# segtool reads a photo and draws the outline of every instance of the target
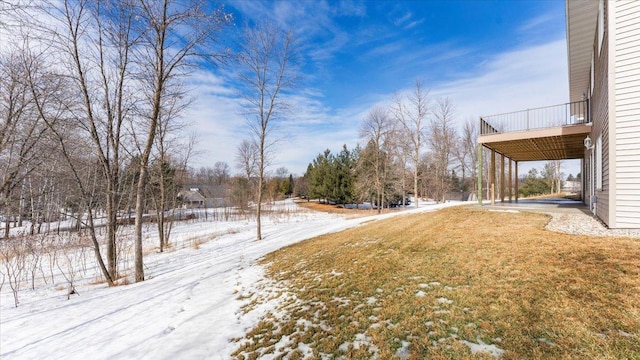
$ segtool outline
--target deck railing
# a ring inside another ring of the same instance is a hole
[[[588,100],[575,102],[552,106],[524,110],[515,112],[480,117],[480,135],[486,135],[500,133],[522,131],[572,125],[585,124],[590,122]]]

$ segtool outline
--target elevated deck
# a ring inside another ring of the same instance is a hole
[[[587,100],[571,103],[541,108],[531,109],[515,112],[481,117],[479,138],[478,143],[514,161],[528,161],[578,159],[583,158],[584,154],[583,140],[591,131],[591,123],[589,122],[588,105]]]
[[[573,159],[583,159],[585,153],[584,140],[591,131],[591,126],[588,101],[579,101],[571,103],[489,116],[480,117],[480,134],[478,138],[478,172],[482,173],[483,160],[481,148],[485,147],[491,150],[490,175],[489,186],[491,203],[495,204],[497,190],[502,201],[507,197],[510,203],[513,194],[518,202],[518,161],[543,161]],[[478,202],[482,205],[482,175],[478,179]],[[496,189],[496,169],[500,172],[499,188]],[[515,176],[511,173],[515,161]],[[495,155],[500,155],[498,160]]]

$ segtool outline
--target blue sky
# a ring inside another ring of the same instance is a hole
[[[301,43],[305,63],[303,84],[286,99],[293,105],[295,116],[279,123],[282,137],[272,170],[282,165],[300,176],[315,156],[327,148],[337,152],[344,143],[352,149],[359,141],[358,130],[365,115],[374,105],[387,105],[395,92],[408,91],[418,78],[430,92],[432,98],[449,97],[456,107],[456,119],[459,123],[485,115],[568,102],[568,88],[564,0],[458,1],[275,1],[240,0],[225,3],[226,9],[234,14],[236,27],[267,19],[294,30]],[[245,119],[240,114],[240,101],[233,87],[229,72],[222,67],[214,70],[201,70],[191,79],[196,101],[186,117],[193,123],[198,134],[200,155],[194,159],[193,166],[212,166],[217,161],[226,161],[234,169],[236,145],[247,136]],[[574,165],[568,164],[565,173],[575,173]],[[528,168],[537,164],[523,164],[521,174]]]

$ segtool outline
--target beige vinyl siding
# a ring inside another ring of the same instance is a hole
[[[616,55],[613,61],[614,87],[615,97],[613,110],[616,146],[615,151],[616,172],[615,183],[616,193],[615,228],[640,228],[640,55],[640,1],[627,1],[622,0],[609,2],[609,6],[615,7],[615,29],[611,32],[615,34],[613,53]]]
[[[597,177],[599,174],[598,168],[601,168],[601,189],[596,188],[595,194],[597,199],[596,206],[596,216],[611,227],[610,210],[610,194],[609,171],[609,110],[608,91],[609,87],[608,66],[608,48],[609,44],[607,26],[608,20],[605,15],[604,21],[605,29],[602,47],[599,56],[594,57],[594,63],[595,69],[594,76],[593,93],[591,99],[591,108],[593,123],[593,129],[591,135],[592,140],[595,144],[596,139],[600,136],[602,137],[602,164],[596,164],[594,171]],[[594,50],[598,50],[598,36],[594,36]],[[609,4],[605,2],[605,9],[604,14],[607,14],[607,8]],[[600,151],[596,148],[594,148],[594,155]],[[600,184],[599,180],[595,178],[595,184]]]
[[[640,124],[630,123],[624,123],[617,127],[625,132],[619,136],[623,138],[627,137],[633,139],[638,139],[638,133],[640,133]],[[636,118],[640,116],[640,108],[635,110],[619,110],[617,113],[618,116],[627,117],[636,117]]]

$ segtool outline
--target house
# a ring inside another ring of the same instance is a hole
[[[206,199],[204,195],[200,190],[201,189],[194,187],[189,188],[181,190],[178,194],[178,198],[181,203],[183,208],[188,209],[200,208],[204,208]]]
[[[225,188],[208,185],[184,185],[178,195],[178,199],[182,205],[182,207],[187,209],[202,208],[214,208],[225,207],[227,203],[225,196]]]
[[[515,185],[517,202],[517,165],[518,161],[582,159],[582,198],[592,212],[610,228],[640,228],[640,136],[640,0],[594,1],[566,0],[566,23],[570,103],[538,109],[532,109],[514,113],[480,117],[479,147],[491,149],[491,200],[495,203],[497,190],[500,199],[505,200],[505,181],[509,183],[509,200],[511,196],[512,170],[515,164]],[[502,164],[499,183],[495,180],[496,161]],[[481,191],[477,196],[482,199]]]

